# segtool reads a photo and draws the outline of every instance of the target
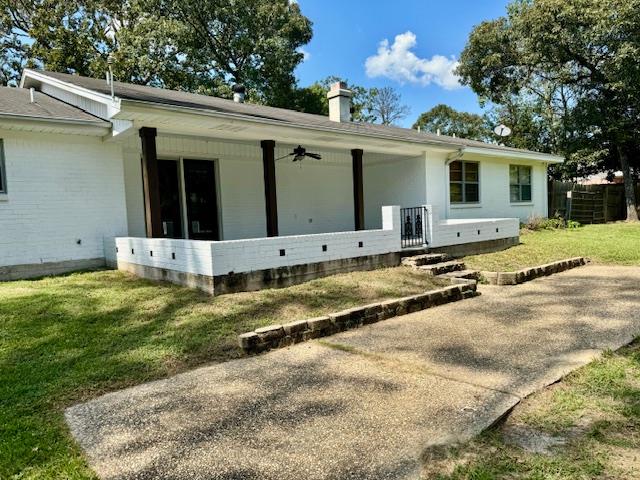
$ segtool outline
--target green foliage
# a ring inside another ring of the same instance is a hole
[[[640,155],[636,139],[640,131],[640,66],[637,60],[640,55],[640,0],[515,0],[509,7],[505,17],[482,23],[475,27],[462,54],[458,71],[464,84],[468,85],[487,102],[492,102],[506,109],[517,135],[512,141],[524,138],[537,139],[542,150],[562,154],[570,160],[566,175],[599,170],[622,169],[627,187],[632,186],[631,171],[640,167]],[[525,111],[509,112],[512,105],[526,105]],[[633,188],[627,188],[627,204],[634,201]],[[629,209],[630,218],[636,216],[634,209]]]
[[[449,106],[443,104],[439,104],[427,112],[421,114],[413,125],[414,129],[419,129],[432,133],[437,133],[439,130],[442,135],[455,136],[480,141],[491,142],[495,137],[488,119],[480,115],[471,113],[458,111]]]
[[[521,228],[532,231],[560,229],[573,229],[582,227],[580,223],[572,220],[568,221],[559,216],[547,218],[535,215],[531,215],[524,224],[521,224]]]
[[[115,78],[122,81],[226,96],[230,95],[229,84],[237,82],[247,85],[250,100],[277,105],[285,105],[295,85],[294,70],[304,56],[297,50],[312,38],[311,22],[303,16],[298,5],[287,0],[210,0],[206,1],[148,0],[72,0],[63,2],[56,0],[0,0],[0,83],[5,84],[16,83],[23,67],[30,66],[96,77],[103,77],[107,69],[107,59],[112,58]]]
[[[293,96],[294,102],[290,107],[302,112],[326,116],[329,116],[329,111],[327,95],[332,85],[338,82],[345,82],[352,93],[352,117],[354,121],[368,122],[372,122],[376,119],[369,113],[370,105],[370,90],[358,85],[352,85],[348,80],[335,76],[329,76],[307,87],[300,88],[295,91]]]
[[[299,48],[309,42],[312,36],[312,22],[301,13],[298,3],[285,0],[153,0],[160,4],[160,11],[170,18],[175,18],[185,26],[188,34],[184,39],[189,55],[203,72],[209,72],[211,77],[219,83],[241,83],[248,87],[250,98],[275,106],[286,106],[290,100],[290,96],[295,84],[294,70],[304,57]]]

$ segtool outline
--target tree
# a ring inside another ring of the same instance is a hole
[[[275,106],[288,106],[295,83],[294,71],[303,58],[299,48],[309,42],[312,36],[312,22],[301,13],[298,3],[287,0],[158,0],[161,5],[161,11],[171,18],[175,18],[187,26],[189,33],[187,49],[190,55],[203,72],[209,72],[212,78],[221,83],[240,83],[245,85],[256,100]]]
[[[475,140],[489,142],[493,140],[492,130],[489,125],[486,118],[480,115],[472,113],[458,111],[449,106],[443,104],[439,104],[428,111],[420,115],[414,124],[412,128],[419,129],[433,133],[441,132],[443,135],[454,136]]]
[[[396,90],[391,87],[384,87],[382,88],[373,88],[370,90],[367,108],[370,114],[374,117],[376,121],[384,125],[391,125],[404,118],[409,114],[410,110],[408,106],[402,104],[400,95]]]
[[[22,69],[26,66],[97,77],[104,76],[107,69],[107,58],[112,57],[115,77],[123,81],[174,88],[179,85],[192,86],[189,77],[194,78],[185,68],[184,51],[180,50],[180,38],[186,34],[181,25],[175,21],[147,13],[147,4],[141,0],[122,2],[103,0],[74,0],[63,2],[52,0],[0,0],[0,28],[2,52],[2,82],[6,84],[17,83]]]
[[[293,93],[293,99],[289,107],[302,112],[326,116],[329,116],[329,111],[327,95],[332,85],[338,82],[343,82],[347,84],[353,95],[351,100],[352,112],[352,117],[354,121],[367,122],[372,123],[375,119],[369,111],[370,97],[370,91],[362,86],[355,85],[351,85],[349,81],[336,76],[329,76],[314,83],[308,87],[300,88]]]
[[[632,172],[639,167],[635,137],[640,130],[640,67],[637,61],[640,55],[640,0],[517,0],[508,6],[507,16],[475,26],[461,57],[458,72],[464,84],[469,85],[483,99],[503,106],[516,99],[531,99],[545,119],[547,130],[557,140],[555,148],[572,161],[579,152],[604,171],[615,164],[623,171],[628,220],[638,220]],[[553,108],[553,112],[544,113],[544,108]]]
[[[352,93],[352,119],[359,122],[389,124],[394,123],[408,114],[409,108],[401,104],[400,96],[392,87],[386,87],[381,89],[375,88],[368,89],[357,85],[351,85],[348,81],[335,76],[330,76],[307,87],[297,89],[293,96],[294,100],[290,105],[295,109],[302,112],[328,116],[329,114],[327,95],[332,85],[341,81],[347,84]]]
[[[105,76],[108,58],[112,59],[115,79],[123,81],[230,97],[230,83],[245,83],[252,101],[285,106],[295,86],[294,70],[303,57],[297,50],[311,39],[311,22],[302,15],[297,4],[282,0],[125,0],[0,0],[0,80],[3,84],[16,83],[23,67],[27,66],[97,77]]]

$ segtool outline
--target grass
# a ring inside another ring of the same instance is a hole
[[[425,467],[429,478],[444,480],[525,479],[636,479],[640,470],[640,340],[614,353],[608,352],[599,359],[569,375],[561,382],[531,396],[518,406],[504,424],[469,443],[435,453]],[[511,440],[509,433],[516,427],[564,440],[564,445],[557,445],[542,453],[536,453]]]
[[[469,256],[464,259],[469,268],[487,271],[513,271],[571,257],[583,256],[589,258],[596,263],[627,265],[640,265],[640,224],[616,223],[611,223],[600,225],[587,225],[577,229],[529,231],[523,231],[520,238],[521,244],[503,251],[484,255]]]
[[[177,373],[206,362],[221,361],[239,357],[242,353],[236,345],[237,334],[265,325],[310,317],[375,301],[423,292],[435,286],[434,280],[419,272],[401,267],[389,269],[339,275],[284,289],[237,294],[212,298],[200,292],[172,285],[152,283],[117,271],[98,271],[32,281],[0,283],[0,478],[43,479],[79,479],[94,478],[64,424],[63,411],[65,407],[112,390]]]

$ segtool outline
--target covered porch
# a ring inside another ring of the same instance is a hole
[[[125,147],[125,172],[129,235],[137,237],[219,241],[381,229],[382,225],[381,208],[386,205],[412,206],[424,204],[426,199],[425,152],[385,152],[360,144],[342,146],[329,143],[330,138],[293,142],[289,138],[267,139],[239,139],[190,136],[143,126],[139,131],[139,138],[129,137]],[[300,146],[318,158],[290,155]]]
[[[356,139],[310,133],[289,135],[286,128],[254,133],[229,123],[204,131],[172,122],[168,125],[144,126],[122,140],[125,160],[125,182],[129,236],[108,240],[104,247],[110,264],[144,277],[167,280],[200,288],[214,294],[287,285],[334,273],[399,265],[404,248],[421,249],[451,243],[466,243],[517,235],[517,220],[507,219],[510,228],[494,227],[495,220],[476,220],[451,235],[442,235],[449,229],[439,216],[438,206],[427,205],[427,152],[408,144]],[[299,145],[315,156],[298,158],[292,154]]]

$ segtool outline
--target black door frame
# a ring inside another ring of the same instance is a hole
[[[211,183],[212,192],[211,198],[213,205],[212,213],[213,233],[213,238],[206,240],[213,241],[217,241],[221,240],[220,216],[219,209],[218,181],[219,173],[216,160],[210,159],[194,158],[180,157],[181,165],[182,183],[181,188],[184,205],[182,209],[186,217],[184,222],[186,225],[185,238],[193,239],[193,235],[188,202],[188,190],[186,170],[189,162],[205,164],[209,164],[211,167],[212,182]]]

